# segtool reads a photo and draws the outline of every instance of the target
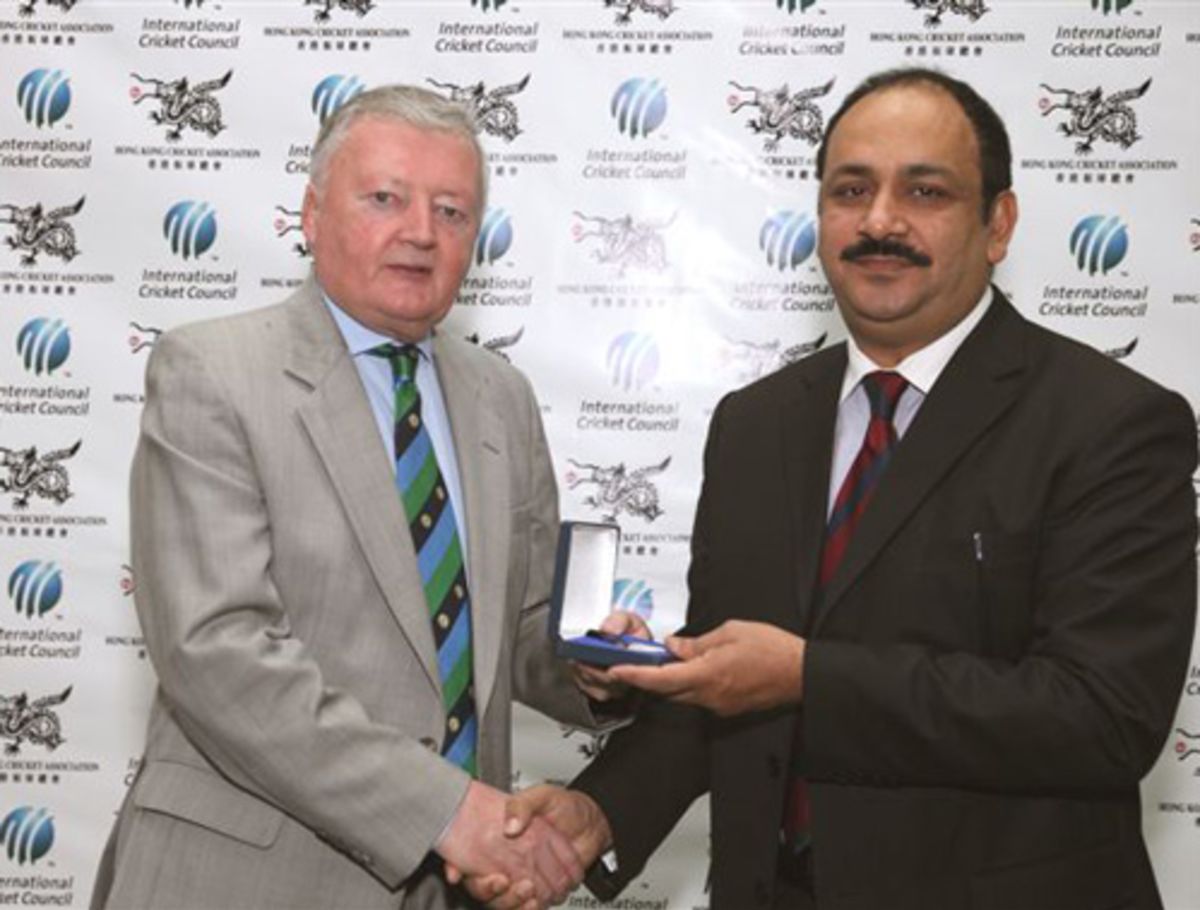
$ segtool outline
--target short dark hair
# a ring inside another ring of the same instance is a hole
[[[823,177],[829,141],[841,118],[856,104],[869,95],[888,88],[924,84],[931,85],[948,93],[958,104],[970,123],[979,148],[982,189],[982,215],[986,223],[990,215],[993,204],[998,195],[1012,186],[1012,160],[1010,143],[1004,123],[992,106],[969,85],[938,70],[919,67],[903,67],[879,72],[867,78],[848,94],[830,120],[817,153],[816,173],[819,180]]]

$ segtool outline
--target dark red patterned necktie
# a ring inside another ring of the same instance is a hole
[[[818,591],[822,591],[833,577],[846,551],[849,541],[877,486],[879,479],[888,465],[897,440],[893,419],[897,404],[908,383],[898,372],[877,371],[865,375],[861,381],[870,403],[870,417],[862,445],[839,489],[828,520],[820,567]],[[790,781],[785,803],[783,832],[785,847],[796,853],[806,851],[811,845],[807,780],[796,774]],[[802,724],[797,723],[793,752],[802,748],[801,735]]]

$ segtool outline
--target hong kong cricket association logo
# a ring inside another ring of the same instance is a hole
[[[77,4],[78,0],[44,0],[45,7],[57,7],[61,12],[66,13],[71,11],[73,7]],[[38,0],[24,0],[18,7],[18,14],[23,17],[28,17],[33,16]]]
[[[311,254],[307,241],[303,238],[302,215],[301,211],[288,209],[278,205],[274,207],[277,214],[273,224],[277,237],[281,238],[292,233],[301,234],[301,239],[292,244],[292,249],[300,258],[308,258]]]
[[[476,125],[476,129],[511,142],[522,132],[519,125],[519,112],[510,97],[523,91],[529,83],[531,75],[527,74],[517,82],[488,89],[483,81],[465,85],[440,82],[431,78],[426,81],[438,88],[447,91],[449,100],[465,105],[471,110]]]
[[[140,324],[131,320],[130,325],[130,333],[128,340],[131,354],[136,354],[153,347],[162,334],[163,330],[157,327]]]
[[[50,451],[39,457],[36,446],[23,449],[11,449],[0,445],[0,491],[13,494],[13,508],[20,510],[28,508],[31,498],[36,497],[48,500],[60,505],[72,496],[68,471],[62,462],[73,457],[81,448],[81,439],[68,448]]]
[[[824,346],[828,333],[822,333],[818,338],[785,347],[779,338],[766,342],[758,342],[729,340],[721,358],[722,366],[732,372],[738,381],[748,383],[800,360]]]
[[[918,10],[924,10],[928,11],[924,21],[927,27],[936,28],[941,24],[942,18],[947,13],[962,15],[972,22],[979,20],[982,16],[989,12],[989,8],[984,4],[983,0],[908,0],[911,6]]]
[[[1173,747],[1177,760],[1183,761],[1196,756],[1200,756],[1200,733],[1192,733],[1182,728],[1176,728],[1175,732],[1178,737]]]
[[[831,79],[824,85],[792,92],[787,83],[773,89],[763,89],[753,86],[744,86],[731,80],[729,84],[743,94],[731,94],[727,100],[731,113],[736,113],[747,107],[757,109],[758,114],[747,121],[746,126],[752,133],[764,135],[764,152],[774,152],[784,138],[804,140],[811,146],[817,145],[822,138],[824,125],[823,112],[813,103],[815,99],[828,95],[836,79]]]
[[[652,522],[662,515],[657,487],[651,478],[663,473],[671,463],[671,456],[667,456],[662,462],[629,471],[624,462],[609,466],[578,462],[569,458],[570,463],[576,470],[568,472],[565,479],[569,490],[584,485],[595,485],[596,491],[584,497],[584,505],[601,512],[605,521],[614,522],[621,513]]]
[[[678,9],[673,0],[603,0],[605,8],[615,9],[616,13],[615,23],[619,25],[625,25],[631,23],[634,13],[644,13],[662,20],[669,18]]]
[[[84,195],[75,203],[46,211],[40,202],[28,207],[20,207],[9,204],[0,204],[0,224],[12,224],[16,232],[4,238],[7,246],[22,253],[21,264],[28,267],[36,266],[38,255],[60,258],[64,263],[71,261],[78,253],[74,229],[66,220],[82,211],[86,197]]]
[[[131,73],[132,77],[149,89],[134,86],[130,92],[134,105],[151,98],[158,102],[158,110],[150,111],[150,119],[156,124],[168,127],[166,139],[173,142],[181,140],[184,130],[189,129],[215,138],[224,128],[220,103],[214,94],[228,85],[233,73],[231,68],[221,77],[192,85],[186,77],[174,80],[164,80],[143,77],[136,73]]]
[[[1191,222],[1195,227],[1191,233],[1190,238],[1193,252],[1200,252],[1200,219],[1191,219]]]
[[[4,740],[4,754],[17,756],[24,744],[41,746],[51,752],[65,742],[61,732],[61,721],[53,709],[66,701],[70,695],[73,687],[69,686],[60,693],[30,700],[26,692],[10,697],[0,695],[0,740]]]
[[[665,243],[661,233],[674,222],[675,214],[664,221],[639,220],[628,214],[612,218],[589,215],[574,210],[573,215],[580,221],[572,227],[572,234],[576,244],[593,239],[600,245],[591,252],[597,262],[615,267],[619,277],[624,277],[627,269],[660,272],[665,271],[668,266]]]
[[[1058,130],[1066,136],[1079,139],[1074,148],[1077,154],[1086,155],[1093,151],[1093,145],[1099,140],[1127,149],[1143,137],[1137,132],[1137,117],[1131,103],[1143,97],[1151,86],[1152,79],[1148,78],[1139,86],[1105,95],[1100,86],[1079,92],[1068,89],[1056,89],[1044,83],[1040,86],[1051,94],[1052,98],[1043,98],[1039,103],[1043,117],[1060,110],[1066,113],[1068,121],[1058,124]]]
[[[511,333],[483,340],[477,331],[466,336],[466,340],[471,343],[477,345],[501,358],[507,362],[512,362],[509,356],[504,350],[513,347],[520,341],[524,332],[524,326]]]
[[[361,19],[376,7],[372,0],[303,0],[306,7],[312,5],[318,7],[314,15],[315,21],[321,23],[330,21],[333,9],[351,12]]]

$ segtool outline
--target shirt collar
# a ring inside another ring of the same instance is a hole
[[[375,331],[363,325],[343,310],[322,290],[322,299],[333,318],[352,356],[363,354],[380,345],[389,343],[396,344],[396,340]],[[419,341],[411,343],[421,352],[422,358],[428,362],[432,362],[432,332]]]
[[[933,342],[914,352],[890,369],[900,375],[923,395],[927,395],[945,367],[966,338],[985,315],[992,302],[992,294],[990,286],[965,318]],[[851,335],[848,340],[848,359],[839,402],[844,402],[858,385],[864,375],[884,368],[869,359]]]

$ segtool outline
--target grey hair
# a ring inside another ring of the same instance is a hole
[[[311,154],[310,167],[310,182],[319,194],[332,157],[354,123],[367,116],[400,122],[422,130],[440,131],[461,137],[475,150],[478,166],[477,179],[481,208],[486,206],[488,184],[485,154],[478,138],[476,121],[471,108],[422,87],[402,84],[393,84],[364,91],[342,105],[326,118],[320,128]]]

